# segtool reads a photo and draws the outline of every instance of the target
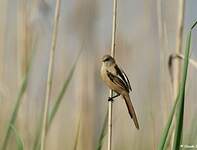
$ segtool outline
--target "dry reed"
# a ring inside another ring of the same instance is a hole
[[[45,99],[44,105],[43,118],[41,134],[41,150],[44,150],[45,148],[46,133],[47,127],[48,112],[49,102],[51,92],[52,82],[52,74],[54,62],[54,58],[56,45],[57,37],[58,25],[60,13],[60,4],[61,0],[57,0],[56,3],[55,13],[53,25],[52,39],[51,44],[50,55],[48,68],[47,85]]]
[[[117,0],[113,0],[113,18],[112,22],[113,20],[112,27],[112,33],[111,54],[112,57],[115,57],[115,48],[116,32],[116,25],[117,9]],[[107,102],[109,103],[108,106],[108,150],[111,150],[112,144],[112,107],[113,109],[112,101]],[[110,90],[110,94],[109,94],[111,98],[113,96],[113,92],[114,91]]]
[[[177,27],[176,44],[176,48],[175,52],[178,54],[180,54],[182,50],[182,46],[183,32],[184,21],[185,5],[185,0],[179,0],[179,9]],[[173,83],[173,98],[175,102],[176,97],[178,93],[179,83],[181,76],[180,78],[180,73],[181,65],[179,61],[175,60],[173,68],[173,75],[172,79]],[[171,146],[172,148],[173,139],[175,138],[172,138],[171,142]],[[173,131],[172,136],[174,136],[174,132]]]

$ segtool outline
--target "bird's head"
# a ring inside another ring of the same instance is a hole
[[[102,58],[102,63],[107,66],[109,67],[110,66],[116,63],[115,62],[115,61],[113,57],[109,55],[104,55]]]

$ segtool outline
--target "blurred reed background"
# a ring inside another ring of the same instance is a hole
[[[137,132],[128,115],[125,104],[122,100],[115,100],[113,107],[113,139],[112,146],[114,150],[130,149],[141,150],[155,150],[159,142],[162,130],[166,122],[168,114],[172,107],[172,103],[173,91],[168,69],[168,59],[170,54],[175,52],[176,46],[177,22],[180,11],[178,5],[181,0],[168,0],[164,1],[160,0],[128,0],[122,1],[118,0],[116,55],[117,61],[127,73],[130,80],[133,91],[131,95],[139,121],[141,129]],[[108,91],[101,80],[99,74],[100,72],[101,58],[105,53],[110,53],[112,17],[112,1],[108,0],[82,0],[84,1],[61,0],[61,8],[60,17],[53,75],[52,90],[49,109],[51,110],[60,91],[81,50],[81,54],[77,62],[75,70],[56,115],[49,129],[46,140],[46,150],[95,150],[98,142],[107,109],[107,104]],[[24,78],[28,72],[27,86],[21,101],[15,124],[17,132],[23,140],[25,150],[33,150],[35,139],[42,115],[46,87],[49,56],[55,6],[55,0],[20,0],[16,1],[6,0],[0,0],[0,118],[0,142],[2,145],[11,114],[15,105],[17,96]],[[197,104],[196,99],[197,95],[196,88],[197,88],[196,69],[190,66],[186,93],[185,116],[183,132],[183,143],[197,145],[197,128],[196,124]],[[197,17],[197,0],[187,0],[185,3],[185,9],[183,39],[185,42],[185,34],[188,28]],[[15,136],[11,134],[8,144],[7,150],[16,150]],[[193,51],[191,56],[195,61],[197,56],[196,50],[197,43],[193,42],[192,47]],[[103,140],[103,149],[106,149],[107,143],[106,135]],[[197,32],[195,31],[193,35],[193,39],[197,40]],[[29,61],[31,65],[28,73]]]

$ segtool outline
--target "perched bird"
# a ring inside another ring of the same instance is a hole
[[[133,105],[132,104],[129,94],[130,91],[132,91],[128,78],[123,70],[119,68],[115,61],[115,59],[109,55],[106,55],[102,57],[101,75],[101,77],[110,89],[117,93],[118,94],[112,97],[109,97],[109,100],[114,100],[112,99],[121,95],[124,99],[126,103],[130,117],[132,118],[137,129],[139,129],[139,125],[138,122]]]

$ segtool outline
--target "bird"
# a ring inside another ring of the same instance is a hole
[[[136,128],[139,130],[139,125],[135,111],[130,98],[129,93],[131,91],[132,91],[129,80],[127,76],[123,70],[117,65],[115,60],[112,56],[108,55],[104,55],[102,58],[102,63],[100,73],[102,79],[109,88],[117,94],[118,95],[113,96],[108,98],[109,101],[113,101],[113,99],[121,95],[125,101],[128,111],[129,114],[134,123]]]

